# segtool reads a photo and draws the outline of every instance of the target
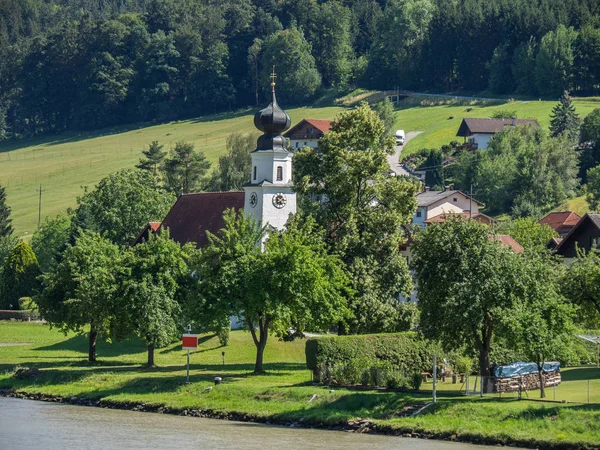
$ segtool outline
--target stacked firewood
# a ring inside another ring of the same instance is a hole
[[[496,378],[494,381],[493,392],[512,392],[520,390],[518,389],[527,390],[532,390],[539,389],[540,385],[539,380],[539,376],[536,372],[532,374],[520,375],[507,378]],[[547,372],[543,373],[544,384],[547,388],[561,383],[561,375],[559,371]]]

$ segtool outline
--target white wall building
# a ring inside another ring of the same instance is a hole
[[[483,118],[464,118],[457,132],[457,136],[464,138],[465,142],[472,145],[476,149],[487,149],[489,142],[494,135],[503,131],[506,127],[525,126],[532,126],[540,129],[539,123],[535,120],[531,119],[505,119]]]

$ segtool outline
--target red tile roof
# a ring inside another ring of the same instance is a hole
[[[320,131],[324,133],[329,131],[331,126],[332,121],[328,120],[318,119],[303,119],[307,122]]]
[[[489,238],[496,241],[500,243],[501,247],[505,248],[509,248],[515,253],[523,253],[524,249],[520,244],[509,235],[499,234],[494,235],[490,234]]]
[[[202,247],[208,243],[206,231],[216,234],[224,225],[223,214],[226,209],[242,210],[244,206],[244,192],[236,191],[229,192],[205,193],[183,194],[176,202],[163,220],[160,228],[168,228],[172,239],[182,245],[191,242],[195,243],[197,247]]]
[[[160,228],[161,222],[153,221],[154,222],[149,222],[148,225],[152,230],[154,232],[155,232]]]
[[[565,211],[563,212],[552,212],[547,215],[541,219],[538,223],[541,225],[546,224],[562,235],[567,234],[579,221],[581,217],[575,213],[570,211]]]

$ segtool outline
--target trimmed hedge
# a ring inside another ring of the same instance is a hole
[[[305,349],[307,366],[313,373],[315,381],[328,384],[359,384],[374,386],[386,386],[388,377],[397,377],[399,373],[408,378],[413,375],[431,369],[432,361],[432,347],[430,343],[422,338],[420,334],[411,332],[404,333],[343,336],[324,336],[307,340]],[[392,383],[397,385],[397,380]]]
[[[17,320],[21,321],[36,320],[40,319],[39,311],[36,309],[31,310],[0,310],[0,320]]]

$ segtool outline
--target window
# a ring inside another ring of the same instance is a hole
[[[299,146],[299,142],[296,142],[295,145],[296,150]]]
[[[253,168],[253,180],[256,180],[257,176],[257,168],[255,165]]]
[[[459,200],[456,198],[457,197],[453,198],[453,202],[457,202]]]
[[[416,216],[417,218],[421,218],[422,217],[422,213],[421,210],[417,210],[416,212]]]
[[[307,142],[304,142],[304,146],[307,146]]]
[[[600,237],[592,237],[591,240],[591,248],[595,248],[596,249],[600,248]]]
[[[276,180],[278,181],[282,181],[283,179],[283,171],[282,166],[278,166],[276,172]]]

